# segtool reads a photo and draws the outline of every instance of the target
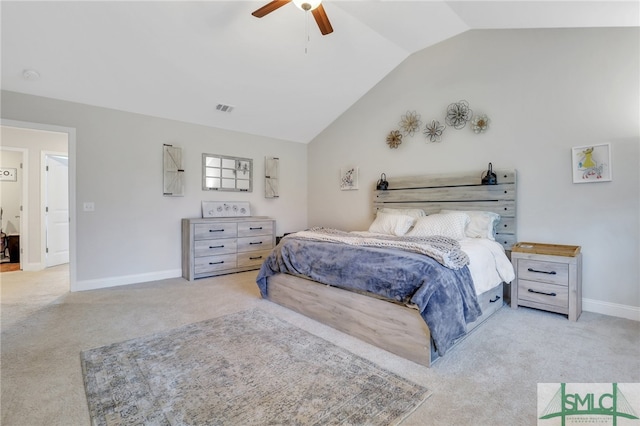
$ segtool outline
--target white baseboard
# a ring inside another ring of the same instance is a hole
[[[21,267],[22,271],[27,271],[31,272],[40,271],[45,269],[44,265],[40,263],[30,263],[24,264],[26,263],[21,263]]]
[[[172,270],[162,271],[157,272],[106,278],[89,280],[77,281],[71,290],[72,292],[79,291],[93,290],[98,289],[119,286],[146,282],[174,278],[182,277],[182,269],[176,269]]]
[[[582,305],[583,311],[587,311],[601,314],[623,318],[638,321],[640,321],[640,307],[631,306],[618,304],[583,298],[582,301]]]

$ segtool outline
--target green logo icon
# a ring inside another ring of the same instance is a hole
[[[560,417],[562,426],[565,426],[566,418],[570,416],[610,416],[614,426],[617,426],[617,418],[636,419],[640,419],[627,399],[618,387],[617,383],[611,383],[611,391],[589,392],[587,383],[579,387],[588,389],[581,392],[567,392],[566,383],[561,383],[559,388],[547,405],[539,419],[543,420]]]

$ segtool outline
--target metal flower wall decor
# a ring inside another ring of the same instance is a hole
[[[467,122],[472,119],[473,111],[469,108],[469,104],[466,100],[462,100],[455,103],[450,104],[447,109],[446,124],[453,127],[458,130],[464,128]]]
[[[390,148],[395,149],[402,143],[402,140],[403,136],[401,132],[397,130],[392,130],[387,136],[386,141]]]
[[[474,116],[467,100],[460,100],[460,101],[452,103],[447,107],[445,119],[446,125],[437,120],[432,120],[425,125],[422,132],[425,137],[427,142],[441,142],[444,131],[448,126],[458,130],[463,129],[469,121],[470,127],[473,132],[477,134],[486,132],[489,126],[490,120],[486,114],[479,114]],[[406,114],[402,115],[399,124],[399,129],[391,131],[387,136],[386,141],[390,148],[395,149],[401,144],[404,136],[413,136],[420,128],[422,124],[421,120],[421,116],[414,111],[407,111]]]
[[[420,115],[413,111],[407,111],[407,113],[401,117],[401,120],[399,124],[400,128],[405,135],[413,136],[418,129],[420,128],[421,124]]]
[[[441,142],[443,133],[445,126],[440,124],[439,120],[433,120],[429,123],[427,123],[423,132],[428,141],[433,142]]]
[[[476,133],[484,133],[487,129],[489,125],[490,121],[490,119],[486,116],[488,115],[477,115],[479,116],[474,116],[474,117],[471,122],[471,127],[475,134]]]

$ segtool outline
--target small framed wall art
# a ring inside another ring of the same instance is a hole
[[[605,144],[591,145],[576,147],[572,147],[572,167],[573,183],[607,182],[612,180],[611,159],[611,145],[607,143]]]
[[[346,167],[341,169],[340,176],[340,190],[358,190],[358,171],[359,173],[358,167]]]

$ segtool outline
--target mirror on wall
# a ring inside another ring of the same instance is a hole
[[[202,154],[203,168],[203,190],[235,191],[244,192],[252,192],[253,163],[252,159],[219,155],[211,154]]]

